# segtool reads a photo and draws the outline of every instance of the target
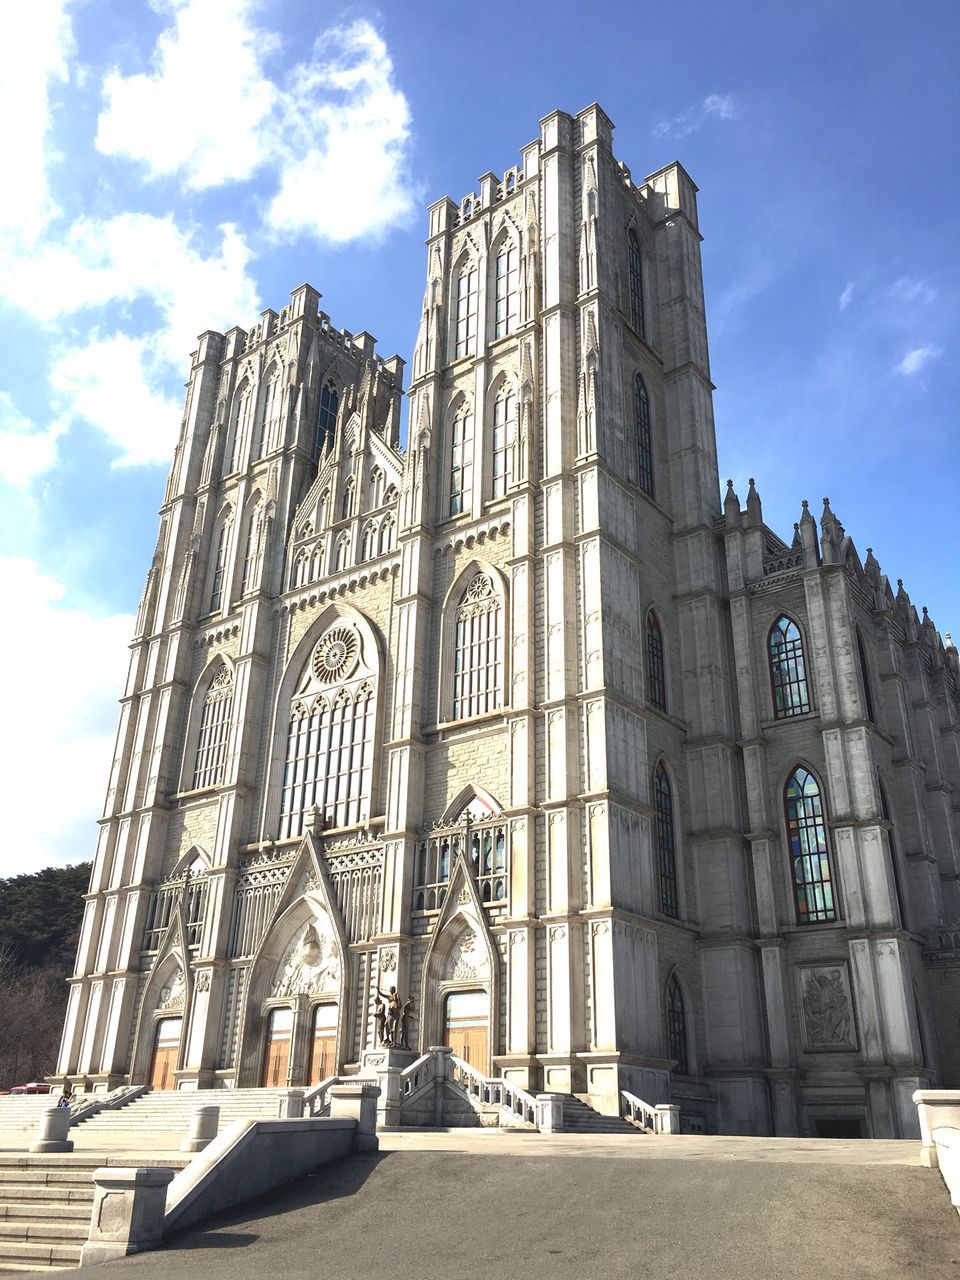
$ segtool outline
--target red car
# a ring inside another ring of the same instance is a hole
[[[43,1082],[31,1082],[20,1086],[15,1086],[9,1091],[11,1095],[24,1095],[47,1094],[51,1092],[51,1086]]]

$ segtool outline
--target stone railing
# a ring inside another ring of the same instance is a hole
[[[94,1094],[80,1095],[71,1102],[69,1108],[70,1126],[75,1125],[105,1110],[117,1109],[126,1105],[150,1090],[147,1084],[121,1086],[106,1094]]]
[[[671,1134],[680,1132],[680,1107],[672,1104],[651,1105],[626,1090],[620,1090],[621,1116],[654,1134]]]
[[[329,1091],[331,1087],[345,1082],[343,1078],[334,1075],[326,1078],[303,1092],[303,1115],[309,1117],[319,1117],[329,1113],[330,1100]]]
[[[514,1120],[537,1127],[538,1103],[536,1097],[506,1079],[486,1076],[467,1062],[451,1054],[452,1081],[461,1087],[476,1104],[497,1106],[500,1110],[502,1123],[505,1111]]]
[[[400,1072],[400,1093],[401,1101],[412,1098],[428,1085],[432,1085],[436,1077],[435,1060],[436,1055],[432,1052],[427,1052]]]

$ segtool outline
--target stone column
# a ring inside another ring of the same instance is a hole
[[[158,1247],[162,1240],[167,1189],[175,1173],[171,1168],[98,1168],[92,1173],[95,1190],[89,1237],[81,1252],[81,1266],[97,1264],[138,1252]]]

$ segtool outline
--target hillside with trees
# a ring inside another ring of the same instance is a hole
[[[0,1090],[42,1078],[54,1071],[67,998],[66,979],[73,969],[90,869],[90,862],[70,867],[49,867],[37,873],[0,879]]]

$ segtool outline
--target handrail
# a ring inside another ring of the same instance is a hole
[[[329,1099],[326,1094],[330,1087],[342,1082],[342,1078],[336,1075],[331,1075],[304,1092],[303,1097],[303,1114],[306,1118],[319,1116],[329,1108]]]
[[[75,1125],[105,1110],[113,1110],[124,1106],[148,1091],[149,1085],[142,1084],[133,1086],[120,1086],[107,1094],[95,1095],[81,1095],[69,1104],[70,1126]]]
[[[628,1120],[638,1123],[649,1132],[659,1135],[680,1132],[680,1108],[673,1104],[665,1104],[651,1105],[628,1091],[620,1090],[621,1115]]]
[[[450,1055],[453,1081],[466,1091],[471,1098],[481,1104],[495,1105],[530,1124],[536,1126],[537,1120],[537,1104],[535,1098],[519,1086],[501,1077],[487,1077],[473,1066],[455,1055]]]
[[[402,1099],[410,1097],[425,1085],[433,1081],[434,1077],[434,1055],[428,1052],[424,1054],[402,1070],[400,1074],[400,1090]]]

